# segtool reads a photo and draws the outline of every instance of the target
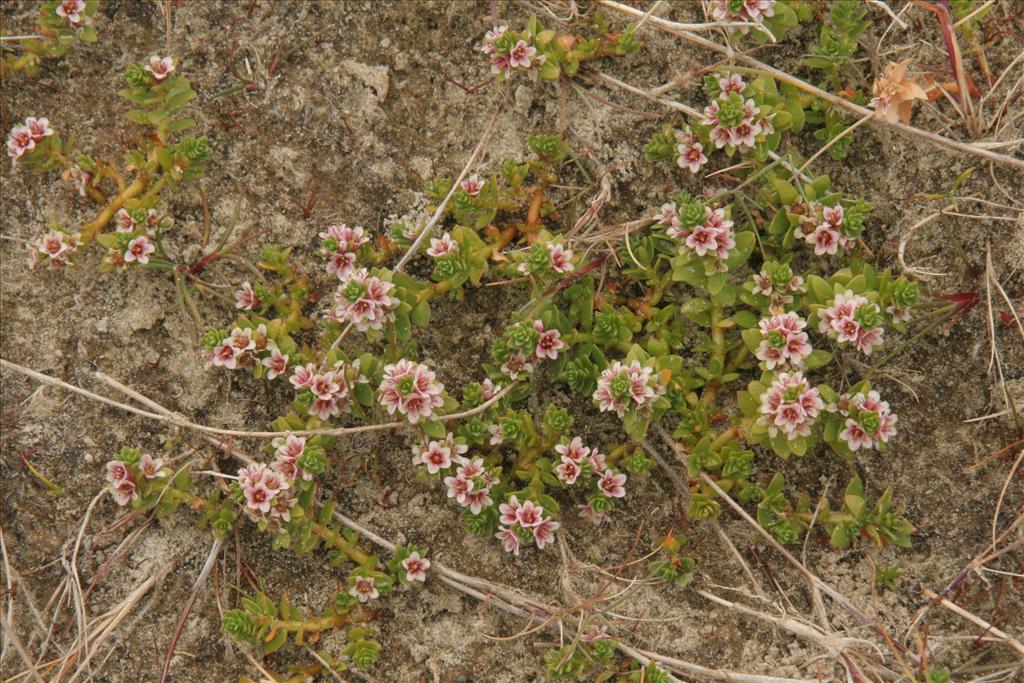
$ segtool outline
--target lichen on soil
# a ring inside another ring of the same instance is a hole
[[[360,224],[379,234],[388,220],[422,209],[424,180],[459,173],[499,100],[506,106],[480,168],[492,169],[506,157],[525,158],[528,133],[561,132],[592,174],[608,173],[614,196],[601,215],[608,224],[637,218],[682,186],[699,189],[688,172],[647,164],[641,146],[663,122],[606,105],[581,90],[636,110],[664,113],[650,102],[585,82],[563,86],[519,80],[469,93],[451,83],[477,84],[489,75],[477,48],[492,13],[487,2],[194,2],[175,3],[171,50],[200,95],[191,110],[215,154],[201,185],[216,225],[225,225],[241,199],[242,226],[268,230],[247,254],[254,258],[262,242],[294,247],[303,269],[317,273],[316,234],[333,221]],[[895,448],[859,456],[852,465],[825,454],[780,464],[770,453],[757,454],[765,469],[783,467],[796,491],[822,491],[835,501],[851,474],[862,474],[874,496],[891,485],[916,528],[912,550],[880,549],[864,545],[840,554],[814,536],[806,548],[807,565],[899,634],[922,603],[920,586],[941,588],[987,545],[997,496],[1013,461],[1002,458],[964,474],[969,464],[1019,438],[1007,417],[965,423],[1002,410],[1003,397],[991,372],[987,309],[979,304],[948,329],[932,333],[889,365],[877,382],[901,415]],[[1,340],[4,358],[94,389],[94,367],[206,424],[262,430],[287,404],[255,380],[204,370],[193,321],[176,307],[173,287],[155,275],[97,274],[95,250],[77,267],[61,273],[29,271],[22,244],[52,219],[67,224],[87,221],[90,208],[53,174],[34,176],[3,167]],[[582,564],[569,568],[557,548],[513,560],[490,539],[467,535],[441,491],[416,483],[405,435],[347,440],[341,447],[353,460],[331,486],[344,512],[395,542],[415,542],[452,568],[514,586],[555,602],[566,599],[565,586],[586,597],[605,582],[585,565],[612,566],[648,553],[665,531],[681,524],[672,484],[657,472],[636,480],[611,525],[593,527],[568,512],[563,528],[568,552]],[[202,445],[186,434],[3,373],[3,528],[8,555],[41,606],[62,577],[60,564],[32,572],[62,556],[94,494],[103,486],[103,463],[126,444],[177,454]],[[544,656],[560,634],[543,630],[516,637],[525,624],[430,580],[423,589],[390,599],[375,625],[384,648],[373,681],[544,681]],[[132,131],[115,90],[126,65],[166,48],[163,15],[155,3],[103,0],[98,44],[77,48],[34,80],[5,79],[2,97],[3,130],[25,115],[46,115],[95,157],[118,156]],[[1014,197],[1004,197],[985,164],[875,129],[861,128],[847,160],[815,162],[836,187],[875,205],[865,239],[882,263],[893,264],[900,233],[932,209],[909,199],[917,193],[942,192],[969,166],[978,166],[961,193],[1002,203],[1020,199],[1023,174],[995,166],[990,172]],[[712,667],[814,679],[818,649],[670,585],[645,581],[643,575],[616,611],[637,619],[625,627],[647,649]],[[113,657],[93,671],[96,681],[158,680],[164,652],[211,541],[186,514],[153,523],[89,598],[90,614],[101,614],[161,567],[174,566],[118,631]],[[1024,231],[1018,223],[946,217],[915,235],[908,258],[945,274],[934,285],[943,292],[984,291],[985,247],[1008,294],[1024,309]],[[434,306],[432,326],[417,338],[423,355],[450,388],[463,385],[526,292],[513,286],[477,290]],[[243,525],[237,540],[245,565],[275,596],[285,592],[295,604],[316,609],[341,585],[342,575],[322,558],[271,552],[265,538]],[[176,681],[226,681],[258,673],[221,631],[213,593],[224,585],[208,588],[186,622],[171,668]],[[642,52],[604,65],[620,79],[648,88],[715,60],[657,31],[644,31]],[[723,514],[722,525],[748,558],[755,547],[776,583],[771,597],[809,616],[812,606],[801,577],[765,547],[742,522]],[[700,526],[687,531],[702,585],[744,586],[745,579],[712,532]],[[79,562],[83,582],[91,582],[123,537],[107,530],[120,512],[107,500],[96,508]],[[1020,581],[980,598],[971,607],[1013,634],[1024,628]],[[1024,394],[1024,344],[997,315],[995,333],[1007,389],[1020,405]],[[569,407],[584,437],[600,440],[615,429],[590,404],[545,384],[542,399]],[[201,235],[202,211],[196,193],[169,193],[182,244]],[[818,28],[810,25],[767,53],[772,64],[793,69]],[[5,33],[30,32],[37,3],[21,0],[0,7]],[[1021,18],[987,56],[999,74],[1022,48]],[[896,590],[873,589],[874,565],[897,563],[903,574]],[[521,25],[542,2],[495,5],[503,23]],[[1003,522],[1020,513],[1024,491],[1016,479],[1002,500]],[[947,614],[931,614],[932,631],[978,634]],[[66,491],[51,498],[21,461],[24,456]],[[685,21],[700,16],[693,3],[664,3],[662,15]],[[270,660],[278,672],[309,659],[288,648]],[[214,98],[252,69],[257,86],[243,93]],[[67,610],[54,638],[65,647],[75,636],[74,616]],[[699,80],[673,93],[683,102],[700,103]],[[597,190],[594,186],[562,216],[569,226]],[[211,302],[206,322],[225,325],[233,314]],[[235,581],[235,539],[230,540],[223,581]],[[831,610],[835,628],[859,629],[841,610]],[[340,656],[341,636],[327,635],[321,646]],[[924,43],[942,45],[936,28],[919,28]],[[937,129],[939,118],[921,111],[916,124]],[[1020,573],[1024,558],[1019,553],[1000,566]],[[817,664],[825,677],[837,672],[828,659]],[[17,601],[19,629],[30,618]],[[7,657],[4,676],[22,668]],[[813,153],[815,141],[801,139],[802,152]],[[879,12],[872,33],[889,24]],[[920,60],[940,61],[922,47]],[[862,372],[851,360],[842,371]]]

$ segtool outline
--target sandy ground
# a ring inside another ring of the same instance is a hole
[[[603,216],[607,223],[636,218],[679,187],[699,188],[688,173],[644,163],[641,145],[662,123],[609,107],[571,87],[515,81],[500,92],[489,86],[469,94],[448,81],[477,85],[488,74],[476,47],[490,20],[486,2],[346,3],[186,2],[176,9],[171,49],[200,96],[191,110],[215,151],[202,187],[216,225],[225,226],[240,198],[242,227],[267,228],[263,241],[292,247],[308,272],[316,272],[315,234],[331,222],[359,223],[379,233],[388,220],[422,209],[424,179],[458,173],[499,100],[506,106],[481,170],[526,153],[526,134],[561,130],[593,174],[609,172],[615,193]],[[1016,452],[965,474],[964,468],[1019,438],[1008,418],[963,422],[1004,409],[989,363],[988,315],[982,303],[947,330],[930,334],[888,366],[878,385],[900,413],[900,437],[892,451],[859,455],[853,465],[824,454],[784,463],[759,452],[759,472],[782,467],[795,490],[830,491],[833,501],[852,473],[862,474],[874,496],[891,484],[917,530],[910,551],[859,546],[839,554],[815,536],[806,548],[808,566],[899,634],[922,603],[920,587],[944,587],[989,541],[996,501]],[[288,402],[251,379],[203,370],[195,326],[175,305],[173,286],[157,275],[96,274],[97,251],[67,273],[29,271],[22,245],[52,219],[71,225],[88,220],[93,209],[52,174],[34,176],[2,169],[2,357],[95,389],[90,373],[96,367],[204,423],[262,429]],[[103,480],[103,464],[126,443],[178,455],[197,443],[189,436],[3,373],[3,527],[8,558],[24,577],[14,598],[19,632],[31,633],[22,590],[43,606],[62,576],[58,559]],[[602,587],[602,577],[582,569],[568,570],[556,550],[512,561],[490,540],[467,536],[441,490],[415,483],[406,436],[339,443],[342,457],[378,453],[376,468],[353,466],[330,485],[345,512],[395,542],[416,542],[449,566],[557,601],[566,582],[583,596]],[[386,600],[375,628],[384,647],[374,681],[543,681],[543,658],[559,635],[549,632],[513,638],[523,625],[432,581],[424,589]],[[125,66],[165,47],[163,17],[150,3],[103,0],[99,44],[77,50],[35,80],[3,83],[3,130],[25,115],[43,115],[97,158],[120,154],[133,130],[115,93]],[[636,644],[712,667],[785,676],[835,675],[817,647],[713,605],[690,591],[642,582],[617,606]],[[968,165],[978,167],[962,193],[1002,203],[1018,199],[1024,176],[864,127],[848,160],[816,162],[846,194],[863,196],[876,207],[865,238],[882,263],[891,264],[901,232],[938,206],[910,199],[916,193],[943,192]],[[102,613],[163,567],[173,566],[115,635],[113,653],[94,680],[155,681],[181,607],[209,549],[210,537],[183,513],[150,525],[89,598],[90,614]],[[214,590],[231,602],[236,552],[272,592],[314,609],[324,604],[344,578],[322,558],[271,552],[265,538],[245,524],[224,558],[226,571],[192,610],[172,664],[177,681],[231,680],[258,673],[220,629]],[[984,254],[991,244],[993,268],[1018,304],[1024,295],[1024,229],[1014,223],[948,217],[919,232],[907,257],[945,275],[928,283],[940,292],[984,291]],[[460,386],[526,292],[512,287],[477,291],[435,307],[433,327],[419,338],[423,354],[447,385]],[[597,529],[568,514],[566,547],[579,561],[612,566],[646,551],[677,519],[670,481],[658,474],[636,479],[612,526]],[[602,66],[627,82],[650,87],[712,60],[652,30],[641,53]],[[759,554],[776,585],[772,598],[810,616],[810,600],[801,578],[727,514],[722,525],[750,561]],[[1024,625],[1020,582],[989,574],[990,590],[974,579],[966,593],[973,611],[1019,635]],[[709,527],[689,531],[701,586],[744,586],[744,578]],[[103,533],[120,511],[107,499],[95,508],[79,561],[83,581],[92,581],[126,531]],[[1024,344],[996,313],[995,333],[1008,392],[1024,398]],[[201,202],[194,185],[168,194],[184,246],[201,232]],[[615,434],[616,426],[556,387],[543,387],[544,399],[570,407],[587,439]],[[816,29],[807,26],[763,58],[791,69]],[[1011,36],[995,42],[987,55],[996,74],[1022,49],[1020,17]],[[4,32],[29,31],[35,2],[8,2],[2,7]],[[872,589],[873,566],[898,562],[904,573],[895,591]],[[1000,527],[1019,514],[1024,497],[1019,477],[1005,489]],[[651,102],[596,87],[593,93],[624,106],[660,113]],[[965,624],[933,611],[930,632],[974,634]],[[21,455],[63,488],[66,495],[51,498],[23,464]],[[309,659],[288,648],[266,662],[277,672]],[[75,637],[74,616],[65,610],[54,638],[63,648]],[[518,26],[531,8],[498,3],[501,20]],[[206,322],[226,325],[233,313],[209,301]],[[703,102],[696,82],[673,93],[683,103]],[[973,655],[966,648],[950,647],[942,655],[951,667]],[[980,653],[981,664],[1006,661],[1008,652],[989,647]],[[244,78],[256,84],[246,93],[213,98]],[[1021,553],[1004,558],[998,569],[1020,572]],[[921,111],[914,123],[941,129],[937,116]],[[401,493],[386,509],[378,503],[384,486]],[[344,639],[328,635],[321,646],[339,655]],[[695,18],[695,6],[680,2],[672,17]],[[915,37],[942,45],[930,22]],[[836,628],[856,626],[837,608],[831,611]],[[940,54],[921,49],[920,60],[941,66]],[[809,137],[796,142],[806,153],[818,144]],[[9,656],[4,676],[22,669]],[[851,360],[841,371],[860,372]]]

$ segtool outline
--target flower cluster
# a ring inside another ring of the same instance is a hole
[[[853,343],[864,355],[871,355],[872,351],[883,344],[883,317],[877,304],[871,302],[866,297],[847,290],[835,296],[832,306],[819,310],[820,321],[818,330],[840,343]]]
[[[112,267],[117,266],[126,267],[132,264],[145,265],[149,263],[150,257],[158,249],[155,241],[157,231],[171,227],[174,222],[172,218],[160,215],[154,208],[139,208],[132,211],[122,208],[114,216],[115,233],[100,235],[99,242],[108,248],[108,252],[104,259],[105,264]]]
[[[268,517],[285,523],[291,520],[291,509],[297,503],[291,485],[295,478],[290,479],[276,467],[277,462],[271,465],[252,463],[238,470],[238,485],[244,500],[244,511],[254,522]]]
[[[426,447],[414,446],[412,450],[414,454],[413,465],[424,465],[428,473],[432,475],[448,469],[455,463],[463,463],[468,462],[462,456],[469,450],[463,438],[456,439],[453,434],[448,432],[443,440],[428,440]]]
[[[42,142],[48,137],[54,134],[53,129],[49,127],[49,123],[47,117],[27,117],[23,124],[12,128],[7,139],[7,150],[9,156],[15,159],[20,159],[26,155],[32,153],[36,148],[37,144]]]
[[[355,270],[357,262],[357,251],[370,240],[360,225],[350,229],[346,224],[334,226],[329,226],[326,231],[318,233],[321,240],[321,253],[327,260],[326,269],[328,273],[336,274],[338,278],[343,280]]]
[[[227,336],[220,340],[213,348],[208,357],[208,366],[219,366],[232,370],[242,367],[251,367],[258,364],[265,368],[269,379],[273,379],[287,372],[289,365],[289,356],[282,353],[276,342],[269,337],[266,325],[261,323],[255,327],[234,327]]]
[[[665,388],[655,381],[652,368],[643,365],[637,360],[633,360],[628,366],[616,360],[602,372],[592,399],[597,402],[601,411],[615,411],[621,419],[629,409],[634,408],[640,411],[649,411],[655,399],[665,392]]]
[[[519,272],[530,275],[542,274],[551,271],[561,274],[572,272],[574,268],[572,261],[573,254],[571,250],[567,249],[560,243],[549,242],[545,244],[535,244],[528,253],[526,260],[518,265]]]
[[[319,372],[313,364],[297,365],[289,381],[309,405],[308,414],[324,420],[350,411],[354,397],[353,393],[357,385],[370,382],[360,371],[360,360],[349,363],[339,360],[328,370],[322,368]]]
[[[628,475],[615,471],[607,465],[605,456],[596,449],[583,446],[581,437],[574,437],[569,442],[556,445],[555,450],[560,456],[560,462],[555,468],[555,474],[560,481],[567,485],[574,485],[581,475],[592,475],[596,480],[596,493],[611,498],[621,498],[625,496],[624,486]]]
[[[491,72],[502,78],[506,78],[516,69],[526,71],[534,67],[538,67],[544,62],[544,55],[537,56],[537,48],[513,32],[509,32],[507,24],[493,28],[486,33],[480,49],[491,59]]]
[[[435,408],[441,407],[444,402],[442,395],[444,385],[435,381],[436,374],[424,364],[415,363],[407,359],[401,359],[395,363],[384,366],[384,375],[379,388],[379,401],[391,416],[397,412],[415,424],[423,418],[430,418]]]
[[[862,448],[879,448],[881,443],[887,443],[896,433],[895,425],[899,417],[891,412],[888,402],[882,401],[877,391],[870,390],[866,394],[862,391],[840,401],[838,407],[839,413],[846,417],[844,428],[838,436],[852,452]]]
[[[804,360],[812,351],[805,328],[807,323],[794,312],[789,312],[761,320],[759,324],[762,340],[756,352],[756,356],[770,370],[789,364],[796,368],[802,367]]]
[[[367,270],[354,268],[343,274],[338,270],[341,283],[335,292],[332,314],[335,319],[353,324],[359,331],[380,330],[385,324],[394,321],[394,310],[400,303],[399,299],[389,294],[394,288],[394,284],[383,280],[376,276],[371,276]]]
[[[810,386],[801,373],[797,371],[792,373],[778,373],[770,387],[761,395],[759,410],[761,414],[759,422],[767,427],[770,435],[774,438],[781,430],[789,440],[810,435],[811,429],[820,412],[825,406],[817,388]]]
[[[710,272],[725,272],[727,268],[725,261],[736,244],[733,228],[734,222],[727,217],[726,208],[712,208],[697,201],[690,201],[691,197],[681,194],[677,201],[664,203],[654,218],[660,224],[666,226],[666,235],[680,241],[680,254],[690,253],[700,257],[710,256],[713,261],[707,268]]]
[[[710,128],[709,135],[717,150],[729,146],[736,148],[752,148],[766,136],[774,133],[774,128],[770,120],[761,114],[761,110],[752,98],[745,99],[741,93],[747,87],[738,76],[734,82],[732,76],[726,76],[718,81],[726,83],[725,88],[704,110],[704,116],[701,123]],[[731,85],[738,81],[738,86]]]
[[[34,267],[45,264],[55,268],[65,267],[71,263],[71,257],[81,244],[80,233],[69,234],[56,229],[52,229],[28,245],[30,266]]]
[[[803,217],[795,232],[796,236],[804,238],[806,242],[813,246],[816,255],[834,255],[841,250],[846,250],[856,241],[845,235],[844,223],[845,211],[843,206],[838,204],[834,206],[822,206],[812,201],[810,208],[810,215]]]
[[[759,273],[753,276],[753,293],[769,297],[771,308],[778,308],[794,302],[794,294],[803,294],[806,290],[803,277],[794,273],[788,264],[767,263]]]
[[[133,462],[120,459],[109,461],[106,466],[106,477],[109,484],[111,493],[116,503],[121,506],[127,506],[131,501],[139,499],[138,487],[143,481],[166,478],[169,472],[166,468],[162,468],[162,460],[156,459],[147,454],[142,454],[138,460]],[[122,453],[131,454],[130,448]]]
[[[492,506],[494,502],[490,495],[491,489],[500,483],[498,477],[486,468],[482,458],[470,459],[457,454],[453,458],[457,466],[454,476],[446,476],[443,481],[447,487],[447,498],[453,498],[461,506],[469,509],[473,515],[479,515],[484,508]]]
[[[501,541],[505,551],[519,556],[521,544],[533,542],[540,550],[555,540],[554,533],[561,525],[550,516],[545,517],[544,508],[528,499],[521,503],[515,494],[506,502],[499,505],[499,529],[494,536]]]

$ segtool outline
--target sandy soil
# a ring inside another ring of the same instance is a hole
[[[359,223],[379,233],[388,219],[423,207],[422,182],[434,174],[459,172],[499,99],[507,107],[481,168],[524,154],[527,133],[561,130],[594,174],[610,172],[615,196],[603,214],[607,223],[636,218],[680,186],[699,189],[688,173],[644,163],[641,145],[662,123],[609,107],[572,89],[517,80],[499,93],[490,85],[470,95],[448,81],[478,84],[488,72],[476,48],[490,21],[488,3],[452,2],[184,3],[176,9],[172,48],[200,97],[191,110],[215,152],[202,186],[216,226],[226,224],[239,197],[243,225],[270,229],[263,241],[293,247],[307,271],[316,272],[315,233],[331,222]],[[1004,409],[991,373],[987,310],[982,303],[946,331],[930,334],[888,366],[878,385],[900,413],[900,437],[893,450],[859,456],[852,466],[825,454],[785,463],[759,452],[758,465],[765,473],[781,466],[794,488],[836,494],[855,471],[875,495],[891,484],[917,530],[910,551],[866,547],[838,554],[814,537],[806,549],[808,566],[900,634],[921,602],[920,587],[941,588],[987,545],[996,501],[1016,453],[965,474],[963,468],[1019,438],[1007,418],[963,422]],[[97,275],[98,252],[62,274],[28,270],[21,241],[40,233],[48,219],[72,225],[89,219],[92,208],[52,174],[33,176],[3,166],[1,345],[5,358],[95,389],[94,367],[207,424],[263,428],[288,401],[249,378],[203,370],[195,326],[175,306],[173,286],[157,275]],[[103,480],[103,464],[126,443],[178,455],[197,443],[189,436],[3,373],[3,530],[8,557],[24,578],[14,598],[19,630],[27,639],[30,628],[22,590],[43,606],[62,576],[58,559]],[[377,468],[351,468],[332,485],[344,511],[395,542],[416,542],[449,566],[555,600],[563,598],[563,580],[585,596],[604,581],[592,572],[565,569],[557,550],[512,561],[491,540],[466,536],[442,491],[415,483],[405,436],[342,442],[339,456],[379,455]],[[387,600],[376,624],[385,653],[370,675],[383,681],[543,681],[543,657],[558,635],[548,632],[513,638],[523,624],[431,581],[424,589]],[[122,118],[118,76],[129,63],[165,49],[163,17],[150,3],[103,0],[100,41],[50,66],[40,79],[3,83],[3,130],[25,115],[43,115],[97,158],[120,154],[134,127]],[[882,263],[891,264],[901,231],[940,206],[910,199],[916,193],[943,192],[968,165],[978,167],[962,193],[998,202],[1018,201],[1024,176],[903,138],[862,128],[848,160],[816,162],[844,193],[863,196],[876,207],[865,238]],[[642,583],[633,588],[616,611],[639,618],[630,636],[648,649],[714,667],[784,676],[835,675],[819,649],[669,585]],[[90,614],[100,614],[161,568],[173,567],[117,632],[113,656],[94,672],[96,681],[158,680],[163,653],[211,541],[186,513],[150,525],[89,598]],[[230,602],[236,552],[270,590],[311,608],[322,606],[344,578],[322,558],[271,552],[265,538],[244,524],[226,556],[227,576],[199,600],[185,627],[172,668],[175,681],[231,680],[258,673],[220,629],[214,591]],[[1024,231],[1018,223],[948,217],[924,229],[911,243],[908,260],[947,274],[929,284],[943,292],[981,291],[986,245],[991,245],[994,270],[1018,303],[1024,296]],[[434,326],[418,340],[446,385],[461,386],[525,291],[511,287],[470,292],[463,302],[443,301],[434,310]],[[566,546],[579,561],[611,566],[648,549],[665,530],[679,523],[669,480],[656,473],[635,481],[612,526],[597,529],[568,514]],[[604,64],[609,73],[645,88],[711,62],[711,58],[650,30],[640,54]],[[737,520],[724,514],[722,524],[749,560],[755,547],[781,590],[799,613],[812,614],[804,582]],[[1023,629],[1021,584],[991,575],[992,591],[973,581],[971,609],[1013,633]],[[103,532],[120,513],[108,499],[95,508],[79,561],[83,581],[92,581],[126,531]],[[709,528],[689,531],[702,585],[744,586],[744,578]],[[1008,392],[1024,398],[1024,344],[996,313],[995,331]],[[200,196],[185,187],[169,194],[183,245],[201,234]],[[544,387],[544,399],[571,407],[584,436],[598,440],[617,428],[555,387]],[[986,54],[998,74],[1024,46],[1020,17]],[[816,30],[807,26],[762,58],[791,69]],[[34,2],[4,3],[4,32],[31,31]],[[872,589],[873,566],[898,562],[904,574],[895,591]],[[1005,490],[1000,527],[1019,513],[1024,497],[1019,475]],[[596,87],[594,93],[624,106],[661,113],[651,102]],[[965,624],[933,611],[931,633],[974,633]],[[21,461],[30,454],[32,464],[66,490],[51,498]],[[530,16],[528,6],[497,3],[501,21],[517,25]],[[308,659],[288,648],[266,662],[277,672]],[[64,647],[75,637],[74,616],[65,610],[54,638]],[[213,97],[251,72],[255,87],[243,94]],[[209,323],[226,324],[232,312],[213,301],[204,310]],[[932,22],[924,22],[914,37],[936,47],[942,42]],[[673,94],[691,105],[704,101],[695,82]],[[944,57],[932,46],[913,55],[939,69]],[[964,662],[973,653],[952,646],[943,656],[949,666]],[[1004,557],[998,569],[1020,572],[1024,555]],[[979,663],[1007,661],[1007,652],[987,647]],[[935,130],[944,124],[924,110],[914,123]],[[378,504],[384,485],[401,494],[387,509]],[[695,18],[695,6],[681,2],[669,17]],[[836,628],[856,626],[838,609],[831,611]],[[340,655],[343,639],[328,635],[323,646]],[[806,153],[818,145],[810,137],[796,141]],[[311,193],[318,199],[308,218],[302,213]],[[4,676],[22,668],[7,657]],[[878,15],[873,36],[889,24]]]

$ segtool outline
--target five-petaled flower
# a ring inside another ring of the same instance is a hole
[[[143,454],[139,462],[139,470],[145,479],[149,480],[157,478],[166,478],[167,472],[161,469],[163,463],[161,459],[155,459],[148,454]]]
[[[259,308],[262,302],[252,287],[250,281],[244,281],[234,295],[236,308],[247,310],[255,310]]]
[[[157,55],[153,55],[149,57],[148,63],[143,68],[150,73],[155,81],[160,82],[167,78],[176,68],[172,56],[161,57]]]
[[[136,262],[141,265],[146,265],[149,261],[149,255],[153,253],[156,249],[155,245],[145,236],[140,236],[131,240],[128,244],[123,256],[124,262]]]
[[[425,252],[430,256],[436,258],[441,258],[449,254],[459,252],[459,244],[453,241],[449,233],[445,233],[439,238],[430,238],[430,246]]]
[[[520,67],[528,70],[532,64],[532,58],[537,54],[537,49],[524,40],[520,39],[508,53],[509,63],[512,67]]]
[[[279,349],[275,347],[270,350],[270,355],[260,360],[262,366],[268,369],[267,376],[270,381],[287,372],[288,366],[289,356],[281,353]]]
[[[56,15],[66,20],[72,27],[76,27],[83,23],[84,16],[83,14],[86,8],[86,4],[85,0],[60,0],[54,10]]]
[[[436,376],[426,365],[413,362],[407,359],[401,359],[395,363],[384,366],[384,375],[379,388],[381,405],[393,416],[396,412],[406,417],[412,423],[417,423],[422,418],[429,418],[433,413],[434,409],[442,406],[444,402],[441,394],[445,386],[435,380]]]
[[[549,262],[551,267],[555,272],[562,273],[567,273],[573,271],[572,254],[571,250],[565,249],[561,244],[555,243],[549,243]]]
[[[380,596],[376,587],[374,578],[367,576],[359,576],[354,579],[353,584],[348,593],[356,598],[362,603],[364,603],[371,599],[375,599]]]
[[[402,565],[406,572],[406,580],[410,582],[415,581],[425,582],[426,575],[426,571],[430,566],[430,560],[421,557],[419,552],[412,552],[407,558],[402,561]]]
[[[610,469],[605,471],[604,475],[598,483],[599,490],[606,495],[613,498],[621,498],[625,496],[625,492],[624,485],[627,479],[627,475],[623,473],[614,473]]]
[[[478,174],[473,174],[461,182],[460,187],[469,197],[475,197],[479,195],[483,187],[484,182]]]
[[[534,355],[539,360],[546,358],[553,360],[557,359],[558,353],[565,345],[561,338],[560,331],[556,329],[545,330],[542,320],[534,320],[533,327],[540,335],[536,346]]]

